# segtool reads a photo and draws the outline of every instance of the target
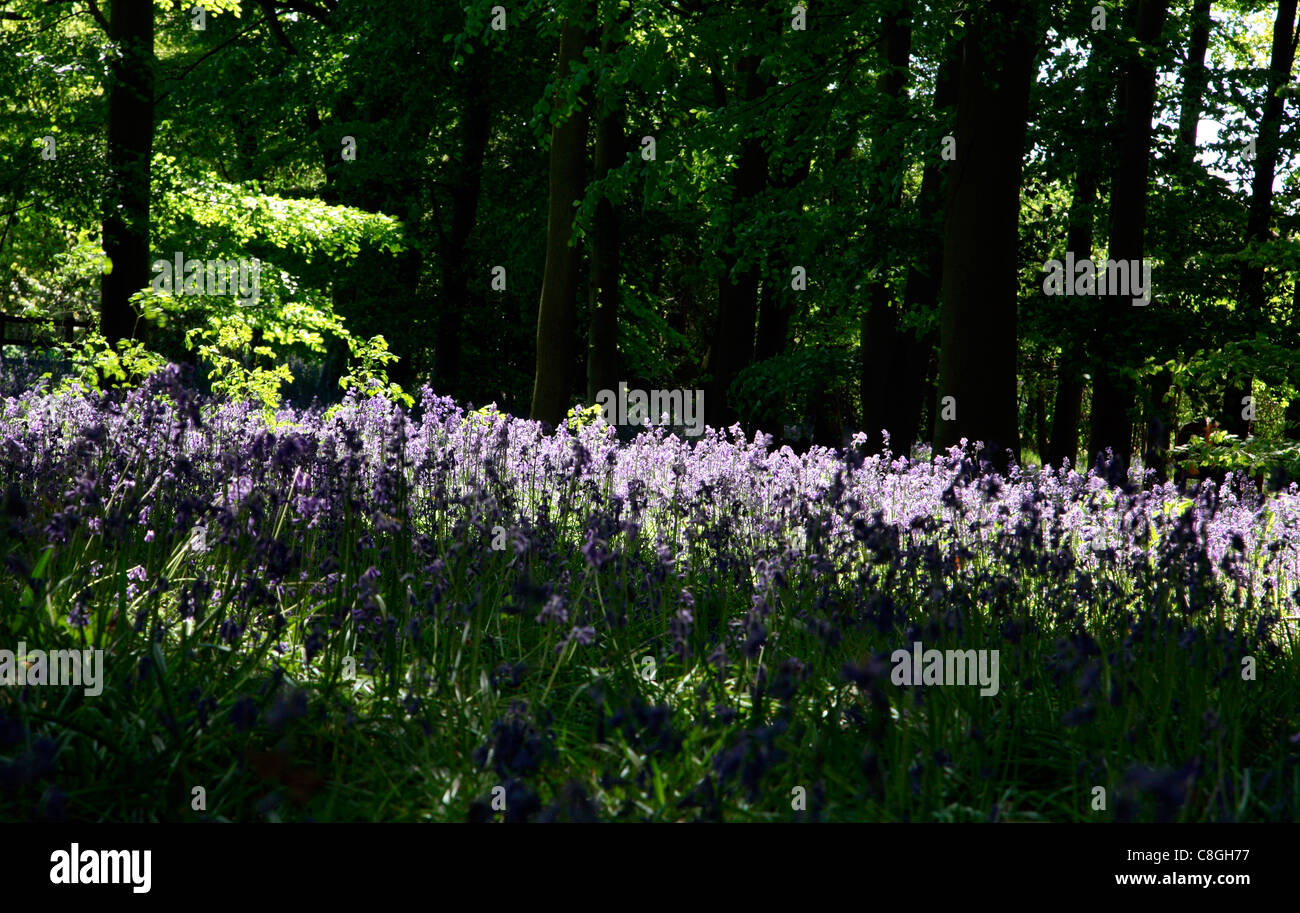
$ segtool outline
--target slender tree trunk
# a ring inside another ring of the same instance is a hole
[[[1064,359],[1060,367],[1054,401],[1050,443],[1046,462],[1060,469],[1067,458],[1073,465],[1078,460],[1078,428],[1081,418],[1084,381],[1075,371],[1067,369]]]
[[[882,210],[882,226],[900,209],[902,202],[902,175],[907,166],[900,135],[906,113],[905,89],[908,82],[912,37],[912,14],[904,4],[896,4],[885,13],[883,28],[883,71],[878,80],[877,88],[883,100],[881,121],[875,126],[871,172],[876,178],[871,193],[874,204]],[[870,282],[865,296],[867,305],[860,319],[859,339],[861,360],[860,395],[862,406],[862,432],[867,435],[867,449],[876,453],[884,448],[883,431],[891,437],[898,429],[889,427],[896,411],[893,401],[897,395],[898,371],[904,366],[900,351],[899,310],[893,306],[883,277]],[[905,448],[911,441],[896,441],[892,445]]]
[[[959,91],[956,140],[945,226],[939,370],[939,411],[935,424],[935,446],[946,449],[964,438],[984,443],[984,455],[1000,470],[1018,457],[1017,356],[1018,237],[1021,181],[1031,79],[1035,52],[1042,38],[1037,4],[1019,0],[994,0],[968,13]]]
[[[1279,0],[1274,28],[1266,95],[1256,143],[1256,154],[1245,240],[1246,245],[1261,245],[1269,240],[1272,220],[1273,187],[1279,155],[1281,126],[1285,115],[1286,100],[1278,91],[1290,81],[1296,50],[1295,24],[1298,0]],[[1266,303],[1264,262],[1254,257],[1242,264],[1238,300],[1240,311],[1238,334],[1248,338],[1260,323]],[[1245,400],[1251,394],[1252,380],[1250,375],[1242,373],[1230,376],[1224,392],[1221,425],[1228,432],[1244,438],[1249,432],[1250,423],[1245,416]]]
[[[788,328],[794,309],[794,297],[797,293],[791,286],[792,274],[789,269],[797,264],[790,261],[794,238],[786,236],[779,239],[774,246],[774,251],[785,270],[778,273],[776,281],[762,283],[760,298],[755,358],[759,361],[785,354],[788,341]],[[812,159],[806,156],[796,162],[790,174],[775,168],[767,180],[773,188],[787,192],[794,190],[810,175]]]
[[[530,413],[533,419],[558,425],[567,413],[574,347],[574,328],[577,296],[580,282],[580,247],[570,244],[576,205],[583,194],[588,111],[584,104],[569,116],[553,126],[551,138],[546,259],[537,319],[535,380]],[[569,19],[562,24],[558,71],[561,78],[568,77],[571,67],[581,63],[587,38],[586,23]],[[582,16],[591,19],[589,4],[583,3]]]
[[[1145,448],[1143,456],[1143,467],[1154,471],[1154,482],[1161,483],[1167,479],[1166,463],[1170,437],[1173,432],[1176,418],[1168,402],[1172,387],[1172,374],[1167,367],[1156,372],[1148,380],[1145,399],[1146,424],[1145,429]]]
[[[939,415],[938,407],[939,340],[937,331],[933,334],[934,340],[925,368],[924,395],[924,407],[927,427],[933,428]]]
[[[1047,415],[1047,379],[1039,377],[1034,388],[1034,426],[1036,450],[1041,459],[1043,454],[1047,451],[1049,445]]]
[[[1151,124],[1155,100],[1156,68],[1151,56],[1132,52],[1121,82],[1119,111],[1123,138],[1111,189],[1109,237],[1109,260],[1142,262],[1144,251],[1147,188],[1151,138]],[[1092,355],[1094,359],[1090,458],[1095,463],[1109,447],[1115,459],[1108,466],[1108,480],[1117,484],[1124,480],[1133,455],[1133,412],[1136,401],[1136,388],[1124,371],[1135,359],[1131,348],[1137,322],[1130,294],[1111,294],[1102,299],[1099,329],[1099,345]],[[1159,41],[1166,16],[1167,0],[1137,0],[1136,39],[1143,44],[1152,45]]]
[[[425,259],[419,248],[411,247],[397,254],[362,249],[348,269],[335,274],[330,293],[336,312],[349,322],[350,328],[365,335],[382,332],[399,361],[389,367],[388,376],[401,385],[415,380],[415,357],[419,354],[405,330],[420,308],[417,297]],[[409,223],[417,219],[417,181],[414,172],[404,172],[397,178],[375,177],[389,173],[382,169],[348,173],[357,166],[342,158],[341,132],[323,123],[314,105],[309,105],[305,114],[306,125],[314,137],[326,179],[320,199],[333,205],[346,205],[372,212],[393,212]],[[330,125],[358,120],[370,125],[378,124],[392,107],[394,96],[359,99],[348,94],[335,99]],[[351,355],[346,344],[336,337],[328,337],[319,388],[329,397],[346,370]],[[392,304],[381,309],[366,306],[376,300]],[[384,155],[383,151],[362,149],[361,156]]]
[[[1111,114],[1112,85],[1116,82],[1117,67],[1107,44],[1096,41],[1091,48],[1083,85],[1082,129],[1075,140],[1074,186],[1067,230],[1067,255],[1072,255],[1075,261],[1092,258],[1097,240],[1095,236],[1097,194],[1100,175],[1104,172],[1112,145],[1105,125]],[[1095,318],[1086,316],[1090,308],[1076,305],[1077,311],[1083,314],[1088,329],[1074,332],[1062,347],[1057,369],[1049,447],[1044,458],[1046,463],[1061,468],[1067,459],[1072,467],[1078,464],[1083,397],[1092,333],[1095,329]]]
[[[308,131],[315,140],[323,169],[324,183],[319,194],[323,202],[334,205],[340,201],[337,185],[337,168],[340,162],[337,144],[332,144],[314,102],[308,105],[305,114],[305,121]]]
[[[1192,27],[1189,39],[1188,59],[1183,72],[1183,88],[1180,101],[1180,113],[1178,139],[1180,148],[1185,154],[1189,151],[1194,155],[1200,116],[1209,75],[1205,62],[1213,20],[1211,14],[1213,0],[1196,0],[1192,14]]]
[[[937,325],[919,335],[907,330],[900,334],[898,380],[890,411],[885,414],[893,451],[905,453],[922,433],[922,411],[928,408],[931,419],[923,433],[929,440],[933,422],[939,333]],[[914,315],[939,308],[943,262],[943,211],[948,171],[936,156],[931,156],[924,169],[917,204],[917,216],[926,240],[921,256],[909,265],[903,296],[902,314]],[[936,117],[943,121],[949,118],[956,103],[961,62],[961,45],[953,42],[939,70],[932,104]]]
[[[594,402],[600,390],[616,390],[619,378],[618,321],[620,299],[621,243],[619,214],[609,196],[605,195],[598,200],[594,218],[594,234],[592,241],[591,313],[587,349],[587,402]],[[594,166],[595,177],[600,180],[622,164],[626,154],[623,104],[621,99],[605,98],[595,131]],[[608,55],[615,50],[607,37],[603,42],[602,53]]]
[[[753,362],[760,273],[760,266],[754,263],[738,273],[734,268],[741,252],[735,251],[724,259],[724,271],[719,281],[718,312],[711,345],[710,367],[713,378],[706,391],[705,410],[707,424],[716,428],[729,426],[737,420],[737,411],[728,398],[729,387],[742,370]],[[746,216],[752,200],[762,194],[767,185],[768,155],[761,137],[751,136],[743,140],[739,163],[733,179],[734,192],[730,217],[732,221],[731,246],[736,247],[735,221]],[[742,100],[750,103],[762,97],[770,81],[758,74],[759,58],[753,55],[744,55],[737,64]]]
[[[1190,174],[1195,167],[1196,138],[1209,74],[1205,64],[1212,24],[1212,0],[1196,0],[1193,9],[1187,61],[1183,69],[1178,131],[1176,147],[1177,166]],[[1156,484],[1168,480],[1168,454],[1173,433],[1177,425],[1177,417],[1172,398],[1172,373],[1166,366],[1150,378],[1147,397],[1146,447],[1144,454],[1144,466],[1153,471]],[[1183,300],[1175,299],[1170,305],[1175,314],[1183,309]],[[1173,259],[1182,260],[1183,251],[1173,252]]]
[[[867,452],[880,452],[885,448],[882,431],[892,440],[886,415],[889,408],[889,398],[897,393],[896,383],[898,379],[894,374],[894,354],[898,348],[897,310],[889,304],[886,285],[874,281],[867,291],[867,306],[860,319],[859,336],[861,364],[859,381],[862,406],[862,431],[867,437]]]
[[[755,353],[755,363],[785,355],[788,346],[790,325],[799,292],[792,288],[791,266],[800,265],[793,260],[794,238],[793,231],[775,240],[771,250],[776,265],[770,268],[776,275],[761,282]],[[782,436],[789,403],[783,391],[774,391],[774,395],[762,414],[756,417],[758,426],[778,437]],[[797,163],[790,174],[774,167],[769,176],[769,184],[783,191],[792,191],[809,176],[812,160],[806,157]],[[797,211],[787,206],[786,212]]]
[[[338,143],[326,128],[314,102],[308,104],[305,116],[306,125],[310,134],[314,137],[322,166],[324,182],[319,194],[322,202],[335,206],[341,202],[338,168],[344,163],[340,156]],[[349,353],[345,342],[331,335],[325,342],[326,349],[317,388],[328,396],[338,389],[338,381],[345,374]],[[350,284],[344,279],[340,278],[331,283],[331,303],[336,313],[345,313],[346,304],[353,292]],[[338,111],[337,106],[332,113],[337,119]]]
[[[1083,363],[1074,347],[1064,347],[1058,367],[1049,449],[1044,458],[1045,463],[1060,468],[1067,459],[1073,464],[1078,460],[1079,432],[1084,386]],[[1069,218],[1067,251],[1076,261],[1092,258],[1094,234],[1094,210],[1097,186],[1096,173],[1090,161],[1081,158],[1076,172],[1075,187]]]
[[[1300,441],[1300,396],[1291,400],[1286,408],[1284,416],[1284,436],[1291,441]],[[1300,272],[1297,272],[1293,284],[1292,308],[1290,322],[1292,335],[1300,335]]]
[[[102,244],[112,268],[101,278],[101,331],[109,342],[139,335],[138,316],[129,296],[150,284],[150,193],[151,161],[154,132],[154,25],[152,4],[141,0],[111,0],[110,17],[111,37],[119,52],[109,64],[108,94],[109,116],[107,150],[108,178],[103,204]]]
[[[489,51],[485,48],[469,58],[462,77],[463,103],[460,127],[460,158],[451,190],[451,224],[441,252],[442,293],[438,316],[438,336],[435,345],[435,377],[441,392],[454,396],[460,393],[461,337],[464,315],[472,313],[472,301],[469,292],[471,273],[469,242],[477,221],[484,161],[490,136],[491,114],[491,97],[485,82],[485,58]]]

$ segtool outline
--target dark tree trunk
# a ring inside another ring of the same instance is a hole
[[[1055,394],[1049,449],[1044,457],[1044,463],[1060,468],[1067,458],[1073,465],[1078,459],[1079,433],[1084,385],[1083,376],[1083,362],[1078,356],[1077,347],[1064,346],[1057,371],[1057,386]],[[1075,190],[1069,217],[1067,251],[1077,262],[1081,259],[1090,259],[1092,255],[1094,228],[1094,210],[1097,185],[1096,174],[1091,162],[1081,158],[1077,168]]]
[[[763,283],[760,291],[759,310],[755,355],[756,362],[780,356],[785,352],[788,340],[788,330],[793,308],[786,295],[790,288],[779,280]]]
[[[937,418],[939,357],[938,340],[938,331],[932,334],[935,343],[931,346],[929,357],[926,362],[924,388],[924,395],[925,423],[926,427],[933,428]]]
[[[909,331],[898,334],[900,354],[896,392],[887,411],[885,428],[890,432],[892,450],[905,453],[922,433],[922,411],[928,407],[931,420],[923,431],[929,440],[933,422],[939,334],[937,325],[919,335]],[[904,289],[902,313],[912,315],[930,311],[939,307],[943,260],[943,208],[946,196],[947,169],[941,159],[932,155],[924,169],[917,204],[917,216],[926,240],[921,257],[910,264]],[[956,102],[961,62],[961,45],[954,42],[939,70],[932,105],[937,117],[946,120]]]
[[[1049,444],[1047,414],[1047,379],[1039,377],[1035,383],[1033,397],[1034,430],[1036,451],[1040,458],[1047,451]]]
[[[438,313],[438,333],[435,345],[435,378],[440,392],[455,396],[460,394],[461,332],[465,315],[472,313],[473,306],[469,290],[471,271],[469,242],[477,221],[483,166],[490,135],[491,115],[491,94],[486,84],[485,57],[489,52],[486,48],[468,58],[461,82],[463,103],[460,130],[460,157],[451,189],[451,220],[449,232],[444,236],[441,257],[442,292]]]
[[[1060,468],[1067,458],[1074,465],[1078,457],[1078,428],[1081,417],[1084,386],[1083,378],[1074,370],[1067,368],[1064,359],[1059,367],[1054,403],[1049,446],[1045,460],[1047,464]]]
[[[784,354],[788,343],[788,328],[794,309],[794,297],[797,293],[791,286],[792,273],[788,270],[795,265],[790,258],[793,238],[783,237],[775,246],[779,262],[785,269],[779,273],[775,282],[763,282],[760,297],[755,358],[760,361]],[[805,157],[796,163],[792,171],[788,174],[778,169],[768,176],[770,185],[782,191],[790,191],[799,186],[810,174],[811,158]]]
[[[535,379],[530,414],[533,419],[558,425],[567,413],[574,348],[574,327],[580,278],[580,247],[570,244],[576,205],[583,195],[588,112],[586,104],[581,106],[567,118],[553,126],[551,137],[546,257],[543,282],[537,318]],[[563,23],[557,71],[562,79],[568,77],[571,67],[581,63],[587,38],[586,24],[569,19]],[[591,18],[585,3],[582,12],[585,18]]]
[[[150,285],[150,184],[154,123],[154,25],[152,4],[141,0],[112,0],[110,7],[111,37],[119,52],[110,62],[108,85],[109,116],[107,150],[108,177],[103,204],[102,243],[112,268],[101,279],[101,332],[110,343],[139,335],[138,314],[129,299],[132,294]]]
[[[897,379],[894,375],[894,358],[898,347],[897,310],[890,306],[885,285],[874,281],[867,291],[867,308],[860,317],[859,336],[861,362],[859,379],[862,408],[862,431],[867,437],[867,451],[873,453],[884,450],[882,431],[890,435],[886,414],[890,407],[889,399],[898,392]]]
[[[1000,470],[1018,456],[1017,353],[1018,239],[1021,180],[1033,60],[1042,36],[1036,4],[1018,0],[994,0],[968,14],[968,28],[963,44],[956,133],[956,161],[952,163],[945,224],[939,371],[939,411],[935,423],[935,442],[938,449],[956,445],[963,437],[984,443],[986,457]],[[955,418],[944,419],[946,397],[955,398]]]
[[[1075,180],[1067,232],[1067,255],[1073,255],[1075,261],[1092,258],[1095,239],[1097,189],[1112,147],[1105,124],[1110,116],[1111,86],[1116,80],[1116,66],[1107,44],[1093,43],[1083,86],[1082,128],[1075,141]],[[1095,318],[1088,316],[1090,309],[1076,304],[1075,311],[1083,316],[1083,321],[1062,345],[1057,370],[1049,446],[1044,461],[1060,469],[1067,459],[1072,467],[1077,467],[1086,367],[1089,363],[1090,337],[1095,330]]]
[[[331,295],[335,311],[347,321],[350,330],[365,336],[381,332],[398,361],[387,369],[389,378],[403,386],[416,380],[415,358],[422,353],[413,346],[413,338],[405,330],[427,305],[419,299],[419,287],[425,261],[420,248],[412,247],[396,254],[364,249],[333,278]],[[417,176],[409,170],[392,179],[384,168],[356,171],[357,166],[342,158],[341,133],[331,125],[358,120],[370,125],[378,124],[398,101],[395,95],[372,97],[344,94],[334,101],[331,124],[324,123],[314,105],[308,104],[304,122],[314,138],[326,179],[319,195],[324,203],[354,207],[371,212],[391,212],[413,225],[420,215],[415,202],[419,197]],[[328,396],[338,389],[337,382],[345,374],[351,355],[345,342],[332,336],[326,340],[326,349],[319,387]],[[378,147],[358,150],[364,156],[393,154]],[[384,307],[374,307],[375,302],[384,302]]]
[[[1161,483],[1167,479],[1167,469],[1166,465],[1170,437],[1174,430],[1176,415],[1167,400],[1172,389],[1172,373],[1166,368],[1157,372],[1149,378],[1145,398],[1145,446],[1143,456],[1143,467],[1154,472],[1154,482]]]
[[[1119,113],[1123,136],[1111,189],[1109,235],[1109,258],[1116,261],[1139,261],[1143,258],[1151,126],[1155,97],[1156,70],[1153,57],[1132,52],[1121,81]],[[1095,463],[1108,447],[1114,455],[1107,472],[1110,482],[1119,483],[1125,479],[1133,454],[1133,411],[1136,401],[1136,389],[1124,372],[1134,358],[1131,348],[1136,321],[1131,295],[1107,295],[1102,301],[1099,330],[1099,346],[1092,354],[1094,360],[1090,458]],[[1136,39],[1151,46],[1159,40],[1166,16],[1168,0],[1137,0]]]
[[[1209,76],[1205,63],[1212,23],[1211,10],[1213,0],[1196,0],[1192,13],[1192,27],[1189,39],[1188,58],[1184,71],[1183,86],[1180,102],[1178,141],[1183,153],[1194,152],[1201,110]]]
[[[600,390],[616,390],[619,378],[618,321],[620,300],[621,240],[619,215],[611,199],[605,194],[597,202],[592,243],[591,311],[587,350],[587,402],[594,402]],[[622,99],[603,99],[603,110],[597,122],[594,149],[594,177],[600,180],[622,164],[627,153]],[[614,50],[607,38],[602,47],[602,54],[609,54]]]
[[[878,452],[884,449],[883,431],[892,439],[897,432],[895,399],[901,386],[899,372],[906,367],[906,357],[914,353],[904,346],[898,328],[899,310],[894,307],[883,277],[870,282],[865,295],[866,308],[861,316],[859,332],[861,367],[859,382],[862,407],[862,432],[867,435],[868,452]],[[871,174],[876,177],[870,193],[882,213],[880,224],[885,226],[902,204],[902,175],[908,164],[898,136],[906,115],[905,89],[908,82],[912,37],[912,17],[909,9],[897,4],[886,12],[883,27],[883,71],[876,84],[884,103],[878,124],[873,125],[874,135]],[[892,446],[905,448],[911,441],[897,440]]]
[[[1300,441],[1300,397],[1296,397],[1289,402],[1284,415],[1284,436],[1291,441]],[[1300,335],[1300,272],[1297,272],[1293,285],[1292,309],[1290,322],[1292,335]],[[1293,376],[1292,382],[1296,383],[1300,378]]]
[[[339,146],[331,144],[330,139],[315,104],[309,104],[306,109],[305,120],[308,131],[315,140],[323,168],[324,183],[319,194],[323,202],[334,205],[340,201],[337,184],[337,168],[340,163]]]
[[[1212,24],[1212,0],[1197,0],[1193,8],[1187,60],[1183,69],[1175,165],[1190,172],[1195,167],[1196,140],[1205,91],[1208,85],[1208,71],[1205,64]],[[1167,481],[1170,443],[1177,423],[1176,411],[1172,403],[1172,373],[1166,366],[1149,379],[1147,395],[1146,444],[1143,461],[1145,467],[1153,472],[1153,479],[1158,484]],[[1171,310],[1176,313],[1184,307],[1181,299],[1175,299],[1171,304]],[[1181,262],[1183,251],[1174,251],[1172,258]]]
[[[1245,239],[1246,245],[1260,245],[1269,240],[1273,205],[1273,187],[1280,149],[1280,132],[1285,112],[1285,99],[1278,91],[1290,81],[1296,50],[1295,24],[1298,0],[1279,0],[1274,29],[1266,95],[1256,143],[1256,155]],[[1238,336],[1249,338],[1261,321],[1265,305],[1265,268],[1262,261],[1254,258],[1242,264],[1238,300],[1240,318],[1235,329]],[[1251,394],[1252,377],[1243,373],[1230,376],[1224,392],[1221,425],[1228,432],[1244,438],[1249,432],[1249,422],[1244,416],[1243,400]]]
[[[739,164],[734,176],[730,218],[733,226],[730,241],[733,252],[723,258],[723,273],[719,281],[718,312],[711,343],[710,366],[712,380],[706,389],[705,412],[707,424],[715,428],[728,427],[736,421],[738,414],[734,404],[729,401],[729,387],[742,370],[753,362],[760,273],[760,266],[754,262],[742,270],[735,268],[742,252],[738,251],[734,227],[736,220],[747,217],[750,202],[765,191],[768,168],[768,154],[760,137],[750,136],[742,142]],[[747,55],[739,60],[737,67],[743,102],[753,102],[765,93],[770,80],[758,74],[759,57]]]

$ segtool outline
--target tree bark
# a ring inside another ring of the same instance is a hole
[[[1105,124],[1110,114],[1110,86],[1115,82],[1116,66],[1107,44],[1093,43],[1083,86],[1084,104],[1082,130],[1076,139],[1075,182],[1067,228],[1067,254],[1072,254],[1075,260],[1091,259],[1096,245],[1095,217],[1099,179],[1108,157],[1098,155],[1099,151],[1109,153],[1110,145]],[[1049,445],[1044,462],[1060,468],[1068,458],[1072,467],[1078,463],[1085,374],[1095,325],[1090,325],[1089,331],[1079,332],[1063,346],[1057,366],[1057,377]]]
[[[905,369],[908,350],[902,350],[899,329],[899,309],[894,307],[883,277],[870,282],[865,296],[867,305],[860,318],[859,337],[861,364],[859,383],[862,408],[862,432],[867,435],[868,452],[878,452],[885,448],[882,431],[892,439],[898,428],[890,426],[897,411],[894,401],[899,392],[900,370]],[[897,4],[886,12],[883,25],[883,71],[876,85],[883,100],[881,122],[875,126],[871,173],[877,177],[871,194],[874,204],[883,212],[879,223],[884,226],[902,206],[902,177],[908,165],[897,135],[905,118],[905,89],[908,82],[912,39],[912,13],[906,6]],[[895,447],[910,445],[911,440],[892,442]]]
[[[111,38],[119,52],[109,63],[108,95],[109,117],[106,155],[108,171],[102,218],[102,244],[112,268],[101,279],[101,332],[110,343],[140,335],[139,314],[129,300],[132,294],[150,285],[150,194],[151,162],[154,133],[154,25],[152,4],[138,0],[112,0],[110,7]]]
[[[1273,187],[1279,155],[1281,126],[1285,115],[1285,100],[1278,92],[1290,81],[1296,50],[1295,24],[1298,0],[1279,0],[1274,27],[1266,94],[1256,144],[1256,153],[1245,239],[1246,246],[1264,244],[1270,237],[1273,203]],[[1261,320],[1266,303],[1264,263],[1255,258],[1243,263],[1240,276],[1238,303],[1242,310],[1235,324],[1236,335],[1249,338]],[[1252,376],[1241,373],[1229,377],[1224,393],[1221,424],[1224,430],[1243,438],[1248,436],[1250,423],[1243,415],[1243,399],[1251,394]]]
[[[588,117],[587,105],[580,103],[578,109],[552,127],[549,174],[549,195],[545,268],[537,318],[535,379],[530,414],[533,419],[558,425],[567,413],[574,348],[574,331],[581,251],[578,246],[570,244],[576,207],[584,188],[585,152]],[[586,23],[569,18],[563,22],[557,71],[561,79],[568,76],[572,67],[581,63],[587,38]],[[583,19],[590,19],[590,5],[584,2],[582,11]]]
[[[984,456],[997,468],[1005,471],[1011,459],[1018,457],[1017,356],[1018,236],[1021,182],[1031,77],[1035,52],[1042,38],[1037,5],[1020,0],[993,0],[967,15],[957,112],[956,145],[945,220],[939,372],[939,413],[935,418],[935,447],[947,448],[966,438],[984,443]],[[955,406],[955,417],[945,420],[946,406]]]
[[[1155,101],[1156,71],[1152,58],[1132,52],[1121,81],[1119,111],[1123,137],[1110,193],[1109,258],[1116,261],[1141,261],[1143,257],[1151,125]],[[1107,479],[1116,484],[1125,481],[1133,452],[1133,411],[1136,401],[1136,388],[1124,371],[1133,362],[1132,341],[1139,318],[1134,316],[1131,294],[1109,295],[1102,300],[1097,348],[1091,353],[1094,360],[1090,458],[1095,464],[1108,448],[1115,458],[1107,465]],[[1151,45],[1159,40],[1166,16],[1168,0],[1137,0],[1135,36],[1140,43]]]
[[[1300,396],[1289,401],[1284,414],[1284,436],[1290,441],[1300,441]],[[1300,272],[1297,272],[1292,288],[1292,306],[1290,318],[1290,324],[1293,335],[1300,335]],[[1293,384],[1297,383],[1300,379],[1293,374],[1292,379]]]
[[[755,332],[760,274],[760,264],[752,262],[742,269],[736,270],[741,255],[736,238],[735,224],[746,212],[751,201],[763,193],[767,184],[768,154],[761,137],[749,136],[742,141],[739,164],[733,178],[734,193],[731,204],[731,253],[723,258],[723,272],[719,280],[718,313],[712,337],[710,361],[712,380],[706,389],[705,409],[706,423],[715,428],[728,427],[737,420],[737,411],[729,399],[729,387],[742,370],[754,362]],[[769,84],[769,79],[758,74],[759,57],[748,53],[737,62],[741,102],[752,102],[763,96]]]
[[[464,315],[471,312],[472,302],[469,292],[471,273],[469,242],[477,221],[484,162],[490,135],[491,117],[491,95],[486,83],[485,58],[490,52],[485,48],[468,58],[461,82],[463,104],[460,128],[460,158],[451,190],[451,214],[450,229],[444,239],[441,254],[442,293],[438,316],[438,334],[435,346],[435,377],[441,392],[454,396],[460,394],[461,332]]]
[[[594,402],[601,390],[616,390],[619,379],[618,325],[620,301],[621,239],[619,214],[609,196],[603,194],[597,203],[594,218],[594,235],[592,239],[592,277],[590,293],[591,311],[587,347],[587,403]],[[594,159],[594,178],[603,179],[623,163],[626,155],[623,100],[604,97],[595,132]],[[602,43],[602,54],[609,55],[614,49],[608,37]]]
[[[889,400],[885,428],[890,432],[892,450],[905,453],[921,434],[922,411],[932,405],[935,398],[936,354],[940,339],[937,325],[919,335],[909,330],[899,334],[898,377],[896,395]],[[917,217],[926,239],[924,253],[909,265],[903,296],[902,314],[915,315],[939,306],[943,263],[943,208],[945,199],[947,170],[936,156],[931,156],[923,171],[917,204]],[[939,70],[932,105],[937,118],[946,119],[956,102],[961,62],[961,45],[954,42]],[[924,435],[930,439],[931,422]]]
[[[1044,458],[1045,463],[1060,468],[1067,459],[1073,464],[1077,461],[1084,381],[1082,376],[1083,364],[1074,347],[1064,347],[1057,371],[1057,385],[1054,402],[1049,449]],[[1067,251],[1076,261],[1091,258],[1094,238],[1094,208],[1096,199],[1097,177],[1090,157],[1081,157],[1076,170],[1075,187],[1069,218]]]
[[[1176,152],[1176,165],[1190,173],[1195,166],[1196,138],[1208,80],[1208,71],[1205,62],[1213,20],[1211,16],[1212,0],[1196,0],[1193,9],[1187,61],[1183,70]],[[1176,410],[1168,400],[1172,387],[1172,374],[1168,367],[1159,370],[1149,381],[1147,399],[1146,444],[1143,461],[1145,468],[1153,470],[1155,483],[1164,483],[1168,478],[1168,454],[1173,433],[1177,425]],[[1181,299],[1174,299],[1170,309],[1176,313],[1184,307]],[[1181,261],[1184,252],[1178,249],[1170,258]]]
[[[1196,0],[1192,14],[1192,27],[1189,39],[1188,59],[1183,72],[1183,87],[1181,95],[1178,139],[1181,150],[1194,153],[1201,111],[1209,75],[1205,63],[1212,23],[1211,9],[1213,0]]]
[[[784,354],[787,348],[789,323],[794,310],[794,290],[791,286],[792,275],[788,268],[797,265],[791,262],[790,252],[793,239],[787,236],[779,240],[774,247],[775,258],[787,269],[773,282],[763,282],[760,295],[755,360],[761,361]],[[797,187],[810,175],[812,158],[804,157],[795,163],[793,170],[788,175],[776,168],[769,176],[768,182],[772,187],[788,192]]]

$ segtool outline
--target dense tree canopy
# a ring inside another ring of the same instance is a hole
[[[1300,784],[1300,202],[1295,70],[1298,0],[0,0],[0,821],[1294,821]],[[1085,877],[1108,882],[1121,856],[1090,838]],[[1038,840],[1046,865],[1027,865],[1060,882],[1060,843]],[[55,883],[77,882],[40,841]],[[193,882],[191,867],[164,862],[157,870]],[[40,883],[40,864],[12,867]]]
[[[554,422],[610,389],[703,390],[707,422],[838,445],[859,428],[872,449],[983,440],[994,463],[1113,458],[1116,471],[1136,460],[1162,476],[1177,427],[1210,415],[1252,461],[1285,456],[1300,433],[1300,272],[1292,118],[1297,15],[1295,0],[919,3],[890,0],[460,2],[55,2],[14,0],[0,5],[0,270],[0,314],[57,322],[71,315],[98,327],[69,350],[76,364],[127,379],[167,360],[192,362],[219,388],[277,398],[427,380],[441,393]],[[190,286],[190,261],[256,264],[257,294]],[[159,288],[159,262],[180,267],[174,288]]]

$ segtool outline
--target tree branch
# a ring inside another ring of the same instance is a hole
[[[88,5],[91,15],[107,34],[111,34],[109,21],[103,14],[95,0],[88,0]]]
[[[110,26],[107,19],[99,8],[95,0],[88,0],[89,11],[92,16],[105,32],[111,35]],[[57,5],[70,4],[75,2],[75,0],[44,0],[44,5],[48,6]],[[14,15],[0,15],[0,18],[28,18]]]
[[[288,53],[296,55],[296,51],[285,34],[270,0],[257,0],[258,4],[262,11],[272,34]]]
[[[273,5],[295,12],[303,13],[312,17],[323,23],[328,24],[329,17],[337,8],[339,0],[325,0],[324,5],[296,0],[279,0]]]
[[[174,76],[165,77],[169,81],[175,83],[179,82],[205,60],[261,24],[261,19],[252,22],[247,26],[203,54]],[[171,94],[173,90],[169,89],[156,98],[156,103],[160,102]]]

